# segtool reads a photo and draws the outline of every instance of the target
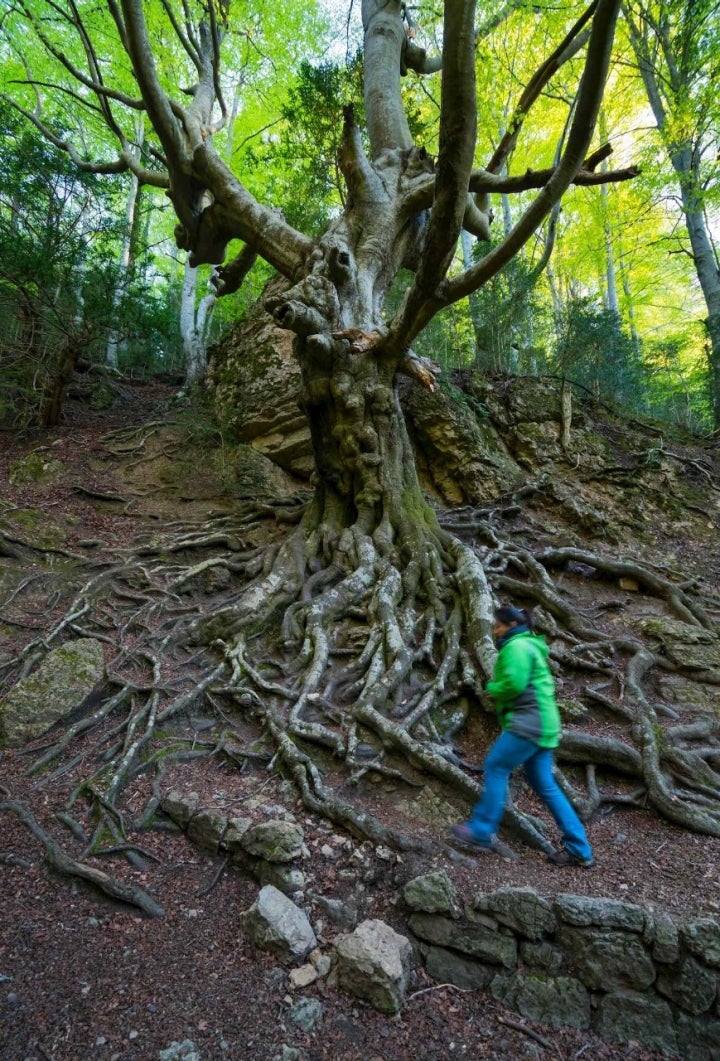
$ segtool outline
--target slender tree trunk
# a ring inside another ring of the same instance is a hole
[[[549,262],[546,268],[546,274],[552,302],[553,310],[553,323],[556,343],[560,342],[562,334],[563,306],[562,296],[559,290],[554,268]]]
[[[482,368],[481,353],[485,341],[480,300],[476,291],[469,296],[468,302],[470,315],[475,341],[475,364]],[[461,249],[464,268],[469,268],[473,260],[472,250],[473,236],[464,228],[461,234]]]
[[[191,385],[199,382],[205,377],[207,370],[207,335],[217,295],[212,290],[197,304],[197,291],[198,269],[189,265],[189,255],[185,263],[181,299],[180,317],[179,321],[183,348],[185,377],[187,383]]]
[[[609,194],[607,185],[601,185],[601,194],[603,206],[603,224],[605,255],[605,289],[604,302],[606,310],[617,319],[619,328],[621,318],[617,282],[617,277],[612,229],[610,221],[610,215]]]
[[[605,252],[605,296],[604,301],[606,310],[615,316],[619,328],[621,319],[617,283],[614,240],[611,220],[612,214],[608,184],[602,184],[600,188],[601,194],[603,229]],[[605,143],[608,139],[607,120],[605,111],[601,110],[599,117],[599,130],[601,142]],[[602,172],[607,172],[608,168],[607,160],[602,162],[601,167]]]
[[[87,347],[87,339],[81,336],[74,337],[70,335],[59,352],[57,366],[47,380],[39,415],[39,422],[42,427],[54,427],[59,423],[66,394],[68,387],[72,380],[76,367],[80,361]]]
[[[666,56],[672,64],[668,70],[665,85],[649,48],[647,40],[627,10],[631,39],[656,124],[667,145],[670,160],[678,179],[685,222],[689,237],[694,265],[707,310],[707,317],[703,321],[708,339],[708,369],[711,404],[715,428],[720,428],[720,277],[702,205],[703,199],[699,170],[700,147],[684,140],[674,140],[675,132],[674,124],[664,102],[663,91],[668,91],[682,102],[686,94],[680,69],[667,40],[663,41]]]
[[[112,301],[113,319],[117,316],[124,292],[127,286],[130,272],[133,235],[137,227],[137,219],[136,215],[139,198],[140,183],[136,175],[131,172],[125,212],[125,224],[120,255],[118,263],[118,275]],[[105,360],[107,365],[115,370],[118,366],[118,357],[122,340],[122,331],[114,325],[108,337]],[[136,124],[136,135],[138,143],[138,153],[144,138],[143,123],[139,120]]]

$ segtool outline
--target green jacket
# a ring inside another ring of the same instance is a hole
[[[492,679],[487,686],[487,690],[496,702],[498,718],[501,729],[529,740],[543,748],[556,748],[560,741],[561,721],[555,697],[554,682],[548,663],[549,648],[543,639],[524,628],[507,636],[499,650]]]

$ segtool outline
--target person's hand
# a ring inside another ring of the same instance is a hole
[[[478,696],[479,702],[483,710],[490,713],[494,713],[495,709],[495,704],[491,695],[487,689],[482,689]]]

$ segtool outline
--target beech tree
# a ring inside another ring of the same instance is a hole
[[[350,100],[343,111],[338,164],[346,186],[344,207],[317,238],[286,222],[277,203],[260,202],[215,143],[227,118],[221,56],[238,14],[232,3],[108,0],[102,40],[112,28],[133,80],[115,86],[101,59],[96,8],[86,16],[75,0],[20,4],[58,64],[78,81],[116,137],[120,153],[109,163],[74,155],[78,165],[99,172],[131,170],[142,182],[165,188],[177,216],[176,240],[194,265],[215,265],[219,296],[236,291],[259,255],[278,273],[264,295],[265,310],[294,337],[294,351],[302,371],[302,401],[312,436],[315,470],[312,500],[283,510],[283,519],[297,525],[281,542],[241,560],[246,585],[172,634],[201,647],[210,663],[198,684],[159,707],[157,688],[134,709],[123,750],[109,768],[102,807],[114,806],[125,779],[159,724],[207,692],[259,713],[306,805],[364,836],[402,845],[404,838],[334,792],[308,748],[327,748],[351,769],[389,771],[378,752],[369,768],[367,735],[471,799],[478,789],[450,754],[445,706],[461,688],[479,697],[495,658],[491,632],[494,597],[479,553],[442,526],[421,488],[398,397],[397,377],[404,373],[432,391],[439,365],[414,353],[413,342],[435,316],[488,283],[532,237],[571,183],[588,185],[629,178],[634,171],[599,170],[610,148],[591,146],[611,55],[619,0],[596,0],[565,29],[522,91],[491,156],[480,166],[476,157],[476,6],[473,0],[445,0],[441,55],[429,55],[417,42],[408,6],[398,0],[362,0],[365,141]],[[553,165],[513,175],[511,158],[535,104],[560,68],[575,85],[565,137]],[[403,104],[402,79],[408,71],[419,77],[440,75],[439,132],[436,158],[413,140]],[[652,757],[644,776],[656,806],[673,820],[720,836],[720,814],[674,798]],[[144,110],[156,138],[157,168],[142,168],[116,111]],[[492,246],[492,194],[535,193],[513,224]],[[594,637],[539,576],[527,593],[564,618],[577,636]],[[79,35],[87,71],[53,40],[42,12]],[[486,254],[462,268],[455,253],[463,230],[490,245]],[[529,843],[548,848],[536,822],[512,809],[507,820]],[[179,536],[172,552],[236,538],[209,525],[205,535]],[[401,269],[413,276],[396,312],[386,315],[385,297]],[[679,589],[673,597],[686,620],[703,624]],[[670,591],[661,578],[631,571],[663,596]],[[650,661],[638,655],[633,680],[636,688]],[[99,583],[92,579],[77,601],[92,601]],[[162,61],[168,37],[174,36],[174,62]],[[132,694],[129,685],[110,700],[107,711]],[[51,135],[43,116],[24,108],[29,118]],[[566,562],[573,550],[544,558],[548,565]],[[159,674],[167,635],[152,656]],[[644,716],[637,724],[651,742],[652,721]],[[540,564],[526,556],[527,571],[538,572]]]
[[[704,323],[708,342],[709,388],[715,428],[720,426],[720,272],[706,205],[716,191],[717,127],[717,105],[714,70],[718,43],[718,25],[716,4],[704,2],[684,2],[670,3],[628,2],[623,8],[633,49],[655,122],[675,175],[692,259],[707,311]]]

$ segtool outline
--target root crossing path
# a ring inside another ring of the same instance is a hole
[[[92,882],[109,895],[157,917],[163,908],[139,883],[123,883],[123,874],[149,865],[142,836],[168,825],[159,807],[170,781],[202,764],[230,775],[284,780],[307,812],[360,840],[408,854],[467,859],[448,839],[447,824],[464,816],[481,789],[481,757],[496,733],[493,711],[482,689],[495,659],[490,631],[493,605],[500,598],[535,607],[536,624],[549,640],[566,728],[559,758],[562,786],[587,822],[631,808],[693,834],[720,838],[720,742],[717,572],[700,564],[702,536],[687,548],[687,567],[659,537],[655,552],[582,539],[572,527],[546,532],[550,498],[531,482],[491,507],[443,510],[426,498],[410,523],[387,505],[380,521],[341,519],[330,495],[302,489],[282,497],[239,498],[227,473],[223,440],[183,410],[174,418],[164,414],[102,432],[97,424],[79,422],[53,440],[17,443],[7,458],[11,495],[0,513],[0,554],[3,576],[0,621],[11,633],[11,651],[0,661],[6,686],[28,680],[59,645],[87,637],[103,644],[105,681],[60,723],[40,737],[2,752],[15,783],[3,786],[0,810],[25,825],[55,870]],[[519,781],[503,823],[503,836],[514,853],[549,851],[558,840]],[[22,461],[52,448],[66,458],[48,479],[22,479]]]

